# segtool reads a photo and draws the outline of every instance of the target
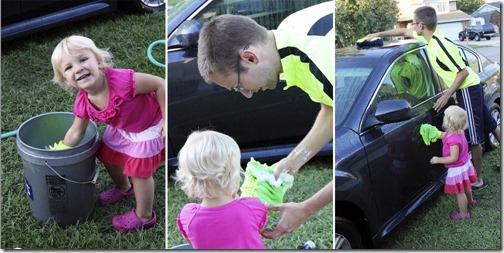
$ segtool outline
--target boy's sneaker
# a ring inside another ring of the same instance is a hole
[[[478,182],[472,183],[471,186],[472,190],[477,190],[475,191],[480,190],[486,188],[488,185],[483,182],[485,181],[481,180]]]
[[[468,211],[465,215],[461,215],[459,212],[455,212],[450,215],[450,219],[455,220],[461,220],[468,219],[470,218],[470,214]]]

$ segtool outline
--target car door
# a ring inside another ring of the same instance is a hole
[[[441,155],[442,146],[441,140],[428,146],[425,145],[419,132],[421,124],[431,124],[441,129],[443,112],[436,113],[432,108],[436,100],[441,96],[440,92],[444,89],[430,68],[424,50],[417,49],[402,55],[394,60],[382,80],[365,115],[363,127],[369,122],[378,120],[374,116],[377,107],[380,102],[388,100],[404,100],[410,104],[412,117],[410,119],[395,123],[376,125],[363,132],[361,140],[365,148],[378,211],[380,220],[379,224],[397,224],[389,219],[399,220],[409,213],[409,208],[414,205],[435,183],[439,183],[439,179],[446,171],[443,166],[430,164],[430,158],[435,155]],[[453,98],[448,104],[453,104]]]

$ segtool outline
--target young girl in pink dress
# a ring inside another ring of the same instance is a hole
[[[265,245],[261,239],[260,233],[266,224],[267,218],[267,207],[257,198],[247,197],[236,199],[243,171],[240,162],[240,150],[236,142],[229,136],[213,131],[196,131],[189,136],[179,155],[179,167],[176,173],[177,182],[188,197],[202,199],[202,203],[191,203],[185,205],[178,216],[177,224],[181,233],[188,243],[195,249],[265,249]]]
[[[64,39],[56,46],[51,59],[54,72],[53,81],[62,85],[67,89],[79,89],[75,100],[73,112],[76,117],[72,125],[66,134],[62,143],[71,147],[77,145],[82,139],[89,121],[102,122],[108,124],[97,152],[97,157],[105,166],[115,185],[113,188],[99,194],[98,201],[104,205],[115,204],[127,198],[136,197],[136,209],[123,215],[114,216],[112,220],[113,226],[121,232],[128,232],[151,227],[156,223],[156,214],[153,210],[154,187],[153,174],[157,168],[165,159],[165,80],[159,77],[142,73],[137,73],[129,69],[113,69],[112,55],[106,50],[97,48],[91,39],[80,36],[71,36]]]
[[[477,182],[475,170],[469,158],[467,141],[464,132],[467,127],[467,123],[468,117],[466,111],[460,107],[456,106],[450,106],[444,111],[443,127],[447,132],[442,132],[441,137],[443,145],[442,153],[443,157],[434,156],[430,159],[431,164],[444,164],[448,171],[444,189],[444,193],[456,195],[459,208],[459,211],[451,214],[450,218],[454,220],[470,219],[470,214],[467,209],[468,204],[475,206],[477,202],[472,195],[471,183]]]

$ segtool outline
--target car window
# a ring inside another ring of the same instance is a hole
[[[328,0],[307,0],[303,1],[281,0],[214,0],[192,18],[191,26],[184,27],[183,30],[180,26],[175,32],[175,35],[186,33],[186,30],[200,30],[204,23],[208,21],[212,18],[224,14],[235,14],[248,16],[269,30],[276,29],[281,22],[289,15],[297,11],[319,3],[325,2]],[[183,8],[192,2],[188,0],[174,7],[174,10],[169,11],[168,19],[172,21],[179,13],[183,11]],[[175,48],[179,47],[183,44],[178,37],[170,35],[168,39],[168,48]],[[183,35],[181,38],[185,38]]]
[[[398,99],[404,100],[409,102],[412,107],[431,97],[437,92],[432,77],[432,73],[420,50],[418,50],[402,56],[395,61],[389,70],[383,81],[381,86],[373,103],[375,105],[385,100]]]
[[[342,123],[349,114],[349,113],[358,99],[361,91],[365,86],[366,82],[375,66],[372,61],[362,62],[349,60],[343,63],[341,61],[336,66],[335,84],[336,82],[335,92],[336,98],[334,99],[336,112],[335,111],[336,118],[335,116],[336,129]]]
[[[461,48],[459,48],[460,52],[461,55],[467,66],[468,66],[476,73],[480,73],[481,71],[480,65],[477,57],[475,54],[467,50],[465,50]]]
[[[224,14],[236,14],[248,16],[260,24],[268,29],[276,29],[282,20],[292,13],[298,10],[323,2],[328,0],[308,0],[302,1],[280,0],[217,0],[219,1],[214,1],[198,14],[194,18],[202,24],[214,17]]]

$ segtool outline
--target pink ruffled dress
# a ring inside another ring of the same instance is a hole
[[[453,134],[442,139],[443,147],[442,154],[443,152],[443,157],[450,156],[450,147],[454,145],[459,146],[459,156],[457,161],[453,163],[449,164],[445,164],[445,166],[448,170],[444,188],[444,192],[448,194],[457,194],[461,192],[465,192],[465,188],[471,188],[471,183],[477,182],[476,173],[472,163],[469,158],[468,151],[468,146],[466,138],[464,133],[453,133]]]
[[[124,174],[136,178],[149,178],[165,159],[165,140],[157,132],[162,120],[162,115],[160,107],[154,92],[136,95],[136,83],[134,77],[134,71],[129,69],[119,69],[107,68],[105,72],[109,90],[109,97],[107,107],[103,110],[97,110],[88,99],[87,94],[83,89],[79,90],[75,102],[73,111],[74,115],[82,119],[89,119],[95,122],[103,122],[107,124],[97,154],[98,159],[104,163],[124,167]]]

